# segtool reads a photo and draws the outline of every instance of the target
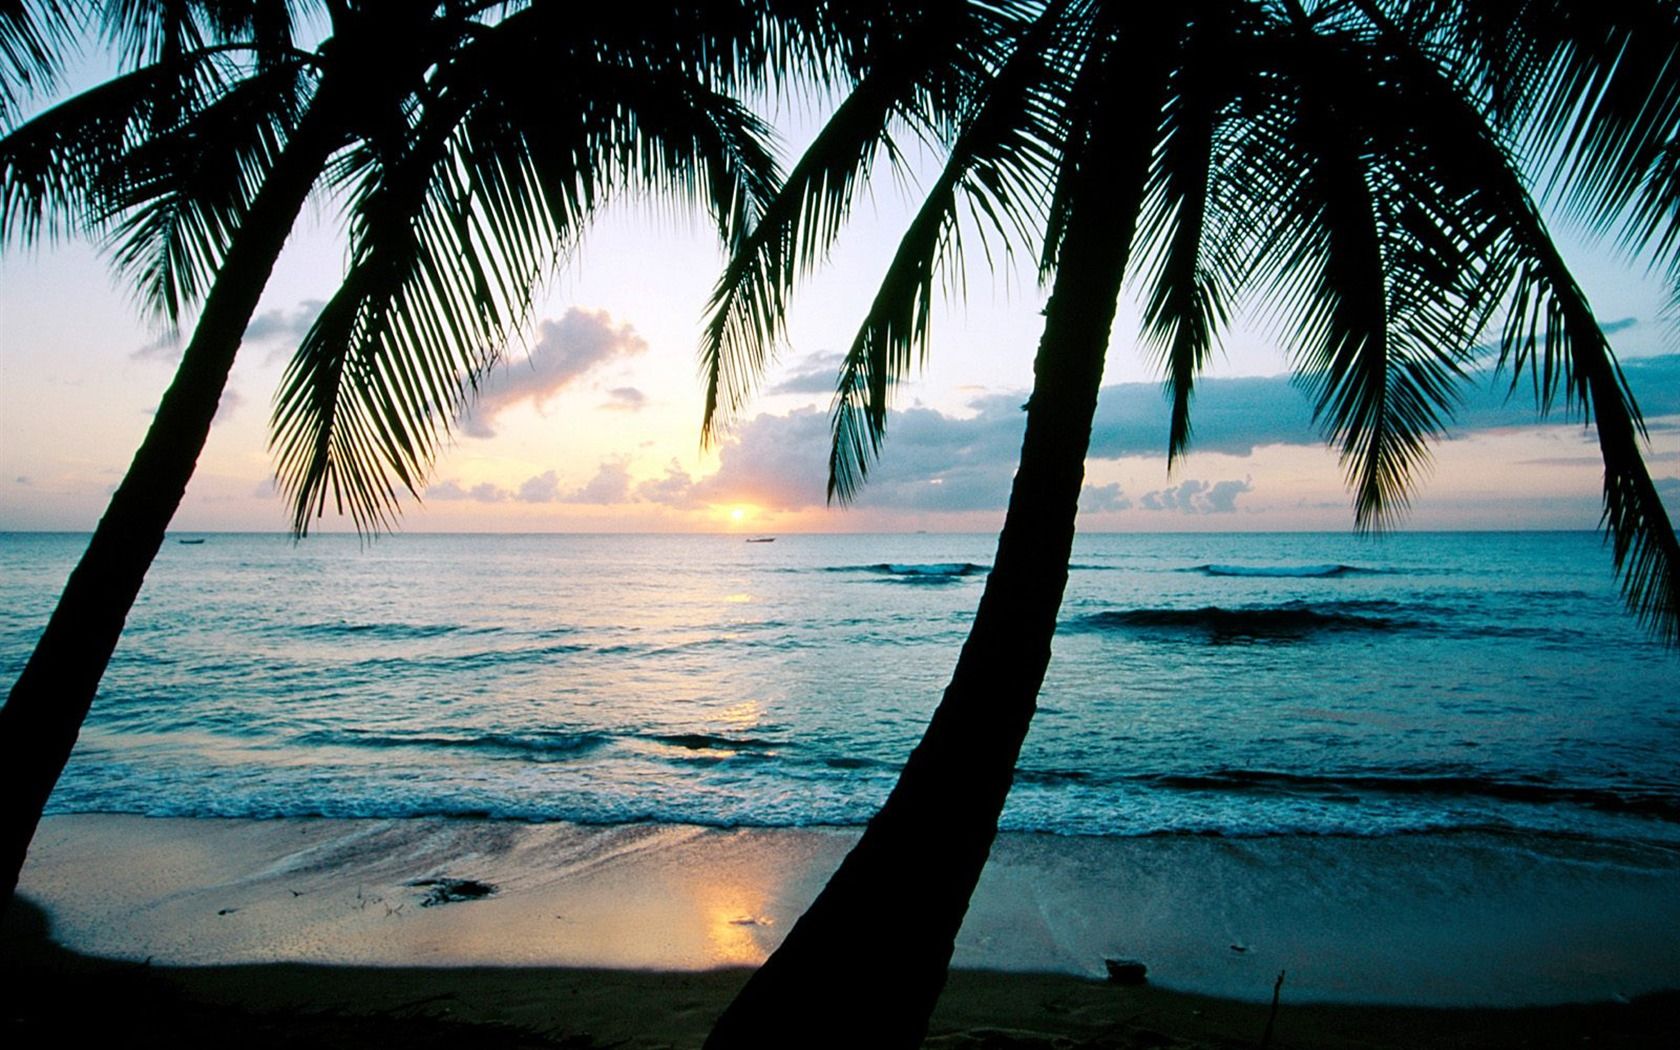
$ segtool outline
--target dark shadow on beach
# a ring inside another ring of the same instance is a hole
[[[291,964],[167,967],[84,956],[54,944],[46,914],[19,898],[0,926],[3,1002],[0,1044],[16,1048],[74,1045],[126,1047],[360,1048],[634,1048],[697,1047],[749,971],[668,972],[510,967],[439,968],[347,967]],[[1058,975],[954,970],[924,1045],[941,1050],[1205,1050],[1259,1046],[1269,1007]],[[1507,1010],[1289,1005],[1286,985],[1271,1048],[1360,1048],[1667,1048],[1680,1024],[1680,991],[1647,996],[1628,1002]],[[788,1046],[822,1046],[819,1021],[810,1032],[795,1035]]]

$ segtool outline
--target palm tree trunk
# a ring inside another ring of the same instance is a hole
[[[130,610],[188,484],[206,440],[239,345],[276,260],[315,181],[341,138],[318,94],[259,191],[226,256],[174,378],[157,409],[152,425],[69,580],[46,628],[0,713],[0,912],[10,902],[29,845],[48,798],[69,757]]]
[[[973,625],[941,702],[887,801],[820,895],[723,1014],[705,1045],[710,1050],[808,1045],[908,1048],[920,1044],[943,984],[959,928],[988,855],[1051,654],[1051,642],[1067,577],[1078,501],[1108,340],[1129,252],[1150,139],[1140,134],[1089,160],[1079,183],[1040,344],[1021,457],[996,555]]]

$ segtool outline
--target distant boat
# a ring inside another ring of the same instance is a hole
[[[745,542],[750,543],[768,543],[775,542],[776,537],[748,537]]]
[[[183,538],[177,540],[178,543],[184,545],[199,545],[205,543],[205,539],[201,538]]]

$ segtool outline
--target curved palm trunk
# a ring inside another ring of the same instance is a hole
[[[1107,344],[1129,251],[1150,139],[1139,134],[1088,165],[1077,192],[1038,351],[1021,457],[996,555],[973,625],[941,702],[887,801],[820,895],[720,1018],[705,1045],[710,1050],[787,1046],[812,1040],[824,1046],[913,1047],[920,1043],[943,984],[959,928],[989,852],[1051,653],[1051,642],[1067,577],[1077,506]]]
[[[10,902],[29,845],[48,798],[69,757],[130,610],[196,466],[243,335],[276,260],[321,169],[340,141],[318,95],[257,195],[226,256],[174,379],[158,407],[152,425],[69,580],[46,628],[0,713],[0,911]]]

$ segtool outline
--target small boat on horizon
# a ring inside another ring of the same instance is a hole
[[[199,545],[205,543],[205,538],[181,538],[176,541],[183,545]]]
[[[776,537],[748,537],[745,542],[750,543],[770,543],[775,542]]]

